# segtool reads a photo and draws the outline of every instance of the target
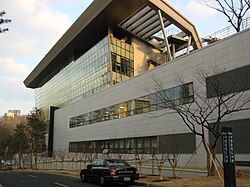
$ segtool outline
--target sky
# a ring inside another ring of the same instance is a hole
[[[9,27],[10,30],[4,34],[0,34],[0,116],[11,109],[16,109],[21,110],[22,115],[27,114],[35,105],[35,101],[34,90],[25,87],[23,81],[59,39],[87,7],[91,4],[92,0],[1,0],[0,5],[0,11],[6,11],[6,15],[4,17],[12,20],[11,24],[2,24],[1,27]],[[214,10],[207,7],[194,0],[167,0],[171,5],[178,10],[193,23],[194,23],[199,34],[202,38],[229,25],[223,16]]]

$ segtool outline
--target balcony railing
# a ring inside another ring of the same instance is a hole
[[[230,26],[229,26],[218,31],[207,36],[203,38],[202,37],[203,42],[203,46],[206,46],[217,41],[232,35],[236,33],[236,31],[232,25]],[[250,17],[248,17],[244,19],[241,24],[241,30],[244,30],[250,27]]]
[[[229,26],[213,33],[207,36],[202,38],[202,43],[203,47],[207,46],[215,42],[230,36],[236,33],[236,31],[232,25]],[[246,29],[250,27],[250,17],[244,18],[241,24],[241,31]],[[177,58],[181,56],[185,55],[187,50],[185,49],[182,50],[176,53],[176,58]],[[191,46],[190,52],[194,50],[192,48]]]

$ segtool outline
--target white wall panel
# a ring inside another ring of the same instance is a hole
[[[88,98],[55,111],[54,147],[55,150],[62,148],[68,149],[69,142],[77,141],[96,140],[144,136],[163,135],[168,134],[189,132],[189,131],[176,114],[167,115],[157,118],[150,118],[148,114],[144,114],[132,116],[116,120],[112,120],[70,129],[69,126],[69,118],[85,113],[99,109],[148,94],[145,88],[148,88],[154,85],[153,78],[163,81],[167,89],[176,85],[175,78],[176,74],[182,75],[186,82],[194,81],[194,87],[201,86],[194,77],[196,69],[202,67],[208,70],[216,65],[222,68],[229,70],[250,64],[250,31],[249,29],[218,42],[207,47],[193,52],[185,56],[163,65],[157,68],[114,86]],[[205,151],[200,151],[197,157],[191,162],[195,166],[200,166],[205,164]],[[246,117],[250,112],[246,112],[239,116],[243,118]],[[197,144],[200,142],[197,138]],[[155,113],[161,113],[159,111]]]

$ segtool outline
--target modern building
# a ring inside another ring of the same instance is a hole
[[[43,109],[46,113],[50,123],[49,136],[49,153],[58,150],[65,150],[71,152],[91,151],[102,152],[107,149],[113,152],[130,153],[134,150],[144,153],[149,153],[155,150],[166,152],[173,149],[173,145],[183,154],[181,164],[193,153],[200,141],[183,123],[180,117],[175,113],[164,114],[166,108],[159,99],[159,93],[154,89],[157,82],[161,82],[164,93],[168,95],[177,105],[186,105],[194,102],[197,98],[194,91],[198,88],[206,91],[206,86],[202,85],[195,75],[195,71],[201,68],[208,72],[208,78],[213,79],[213,73],[209,68],[217,66],[226,70],[217,76],[225,76],[233,77],[238,74],[250,69],[249,57],[250,31],[246,30],[203,48],[195,27],[191,22],[163,0],[95,0],[59,40],[31,73],[24,82],[27,87],[36,89],[36,106]],[[237,125],[237,133],[250,132],[248,110],[231,116],[229,120],[222,123],[230,125]],[[205,153],[201,149],[190,165],[197,167],[205,167]],[[235,151],[242,158],[250,152],[249,146],[243,146]],[[235,144],[247,144],[247,138],[240,138]],[[175,81],[178,74],[185,80],[180,84]],[[249,89],[248,85],[245,90]]]

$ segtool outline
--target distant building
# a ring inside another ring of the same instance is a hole
[[[21,111],[19,110],[9,110],[8,113],[12,113],[17,116],[20,116]]]
[[[6,112],[8,113],[4,113],[4,117],[7,117],[14,118],[14,113]]]
[[[4,113],[3,120],[3,124],[16,124],[20,122],[20,117],[21,111],[19,110],[8,110],[8,112]]]
[[[4,117],[10,117],[15,118],[20,116],[21,111],[19,110],[8,110],[8,112],[4,114]]]

